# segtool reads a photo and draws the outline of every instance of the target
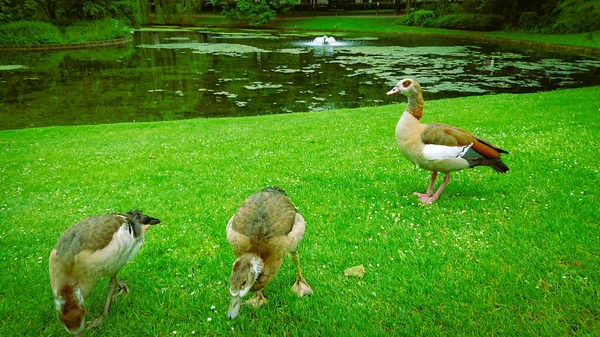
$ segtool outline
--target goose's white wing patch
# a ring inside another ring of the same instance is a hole
[[[423,149],[423,153],[424,157],[428,160],[440,160],[452,158],[458,158],[463,157],[473,144],[471,144],[464,146],[449,146],[430,144],[426,144]]]

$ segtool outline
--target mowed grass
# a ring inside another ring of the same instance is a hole
[[[336,31],[341,30],[371,32],[401,33],[463,36],[471,38],[502,39],[516,41],[524,41],[545,44],[551,44],[566,45],[574,47],[600,48],[600,31],[591,32],[576,34],[533,34],[513,32],[494,31],[492,32],[478,32],[454,30],[434,28],[427,28],[398,25],[400,16],[388,15],[383,15],[379,17],[372,16],[360,17],[351,17],[345,16],[335,17],[306,17],[281,19],[270,25],[276,28],[320,30],[329,34],[335,34]]]
[[[561,336],[568,335],[591,336],[600,334],[600,237],[598,212],[600,176],[598,170],[600,87],[531,94],[482,96],[426,102],[423,120],[458,125],[510,151],[504,160],[511,170],[505,175],[495,174],[489,167],[457,172],[436,204],[421,206],[410,193],[426,190],[430,172],[415,169],[398,151],[394,138],[395,125],[406,104],[357,109],[243,118],[203,119],[159,123],[40,128],[0,132],[0,246],[0,311],[2,336],[56,336],[67,335],[56,316],[48,275],[48,255],[63,231],[78,220],[91,215],[139,209],[163,221],[148,231],[144,246],[119,276],[129,281],[131,292],[118,297],[103,325],[87,336],[269,336]],[[277,277],[266,289],[267,305],[259,309],[242,307],[239,317],[232,322],[225,317],[229,301],[228,280],[233,257],[225,236],[225,224],[244,199],[268,184],[283,187],[307,221],[307,231],[299,250],[304,274],[315,294],[301,299],[290,291],[294,278],[294,266],[288,258]],[[107,279],[98,283],[86,302],[90,319],[98,316],[104,307]],[[364,264],[367,274],[361,279],[344,277],[344,268]]]

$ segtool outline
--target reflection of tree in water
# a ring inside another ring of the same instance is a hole
[[[385,97],[385,92],[401,78],[408,76],[419,78],[428,99],[503,92],[528,92],[558,88],[600,84],[598,60],[533,50],[524,53],[509,45],[479,43],[474,45],[462,40],[428,38],[425,46],[422,39],[411,36],[398,38],[343,35],[335,38],[342,45],[334,46],[328,45],[310,46],[316,36],[275,36],[271,33],[251,32],[232,34],[171,29],[167,31],[138,33],[135,37],[136,45],[122,48],[0,55],[0,64],[22,65],[26,68],[0,71],[0,78],[6,85],[0,86],[0,103],[5,113],[0,115],[1,128],[19,128],[33,126],[165,120],[200,117],[237,116],[346,108],[403,102]]]

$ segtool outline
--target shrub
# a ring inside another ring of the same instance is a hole
[[[535,29],[538,25],[540,21],[539,16],[537,12],[524,12],[520,15],[519,20],[519,27],[522,29],[530,31],[531,30]]]
[[[466,14],[453,14],[449,15],[443,16],[433,22],[432,26],[440,28],[461,30],[482,31],[498,30],[502,27],[503,21],[503,17],[499,15],[488,15]]]
[[[131,35],[130,28],[121,21],[114,19],[106,18],[101,20],[89,21],[81,21],[69,26],[64,27],[64,39],[68,42],[72,43],[75,42],[98,41],[110,40],[127,37]]]
[[[597,19],[600,17],[600,2],[593,0],[565,0],[558,7],[559,15],[555,24],[547,28],[545,32],[554,33],[575,33],[588,32],[596,30],[600,30],[600,20]]]
[[[20,21],[0,25],[0,44],[5,45],[16,45],[39,44],[47,44],[62,43],[63,41],[60,30],[56,27],[48,23],[42,22]]]
[[[405,15],[400,19],[399,24],[403,25],[414,26],[421,26],[426,27],[431,26],[437,17],[437,16],[433,11],[429,10],[419,10],[406,15]]]
[[[0,23],[6,23],[20,21],[30,20],[35,17],[39,10],[40,6],[36,0],[0,0]]]

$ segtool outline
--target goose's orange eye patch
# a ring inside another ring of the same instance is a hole
[[[411,81],[407,80],[403,82],[402,85],[405,89],[406,88],[410,86],[412,84]]]

